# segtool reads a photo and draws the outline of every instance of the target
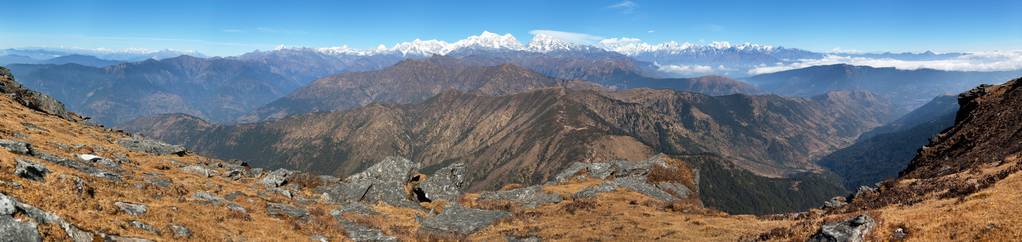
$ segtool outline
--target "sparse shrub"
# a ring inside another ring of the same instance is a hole
[[[569,214],[574,214],[578,211],[583,210],[591,210],[597,208],[597,203],[596,199],[592,198],[578,198],[580,199],[575,199],[565,205],[564,208]]]

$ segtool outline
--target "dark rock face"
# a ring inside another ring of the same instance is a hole
[[[492,192],[488,191],[480,194],[479,201],[489,201],[500,200],[509,201],[520,204],[526,208],[535,208],[542,205],[562,202],[563,198],[559,194],[544,191],[542,186],[537,186],[528,187],[509,190]]]
[[[814,242],[863,242],[865,235],[875,226],[875,221],[867,215],[864,214],[846,221],[842,221],[824,224],[819,231],[810,238],[809,241]]]
[[[18,158],[16,158],[16,164],[15,175],[24,178],[31,180],[38,181],[43,181],[46,175],[50,172],[44,165],[29,161]]]
[[[455,204],[445,208],[443,212],[435,216],[423,219],[421,223],[422,228],[429,231],[433,231],[460,234],[465,235],[473,233],[491,224],[504,217],[510,216],[509,212],[501,211],[495,211],[467,208]]]
[[[467,189],[468,185],[466,179],[465,171],[466,167],[464,163],[455,163],[437,171],[425,181],[420,184],[419,187],[427,199],[436,200],[457,201],[464,189]]]
[[[147,211],[147,206],[143,204],[138,204],[122,202],[116,202],[113,204],[121,210],[119,211],[121,211],[134,216],[140,216],[146,213]]]
[[[171,145],[136,135],[127,138],[123,138],[116,143],[128,149],[133,151],[149,153],[159,155],[173,154],[182,155],[187,151],[183,146]]]

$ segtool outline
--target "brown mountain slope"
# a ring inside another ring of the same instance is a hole
[[[716,153],[733,160],[740,166],[763,175],[778,177],[818,169],[810,162],[813,157],[848,144],[860,133],[879,124],[882,116],[881,102],[866,94],[838,94],[811,99],[734,95],[716,97],[692,93],[644,89],[605,94],[598,92],[553,88],[500,97],[454,92],[445,92],[420,104],[404,105],[373,105],[348,111],[299,115],[275,121],[231,126],[219,126],[194,132],[162,132],[154,129],[186,129],[199,126],[192,122],[163,126],[141,121],[128,128],[168,141],[185,144],[199,152],[220,157],[247,160],[258,166],[291,168],[338,175],[347,175],[366,167],[369,161],[396,154],[423,162],[427,166],[441,167],[455,161],[467,161],[472,169],[481,171],[472,175],[475,190],[498,187],[507,183],[539,184],[574,160],[632,159],[656,152],[675,153]],[[192,137],[180,137],[172,134],[199,134]],[[876,116],[862,117],[863,112]]]
[[[419,60],[409,59],[382,70],[341,74],[320,79],[280,99],[266,105],[238,120],[245,122],[251,122],[270,119],[276,119],[289,115],[321,111],[340,111],[364,106],[373,102],[404,104],[420,102],[446,90],[455,90],[497,96],[519,93],[537,89],[553,87],[567,87],[573,89],[592,89],[600,86],[628,88],[639,87],[662,88],[705,93],[712,95],[721,95],[737,93],[754,93],[755,89],[751,85],[723,77],[660,79],[648,78],[633,74],[628,74],[620,78],[620,82],[594,84],[583,81],[571,81],[549,77],[514,64],[506,64],[503,59],[491,59],[475,56],[458,57],[446,56],[436,56]]]

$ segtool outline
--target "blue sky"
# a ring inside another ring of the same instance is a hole
[[[1022,49],[1022,14],[1022,1],[646,1],[642,0],[570,1],[215,1],[73,1],[15,0],[1,2],[0,27],[0,48],[27,47],[133,48],[194,50],[213,55],[233,55],[257,49],[270,49],[278,45],[320,47],[347,45],[359,48],[367,48],[420,38],[453,41],[485,31],[514,34],[522,43],[531,39],[530,31],[540,29],[582,33],[603,37],[631,37],[654,43],[671,40],[704,44],[712,41],[749,42],[824,51],[836,49],[867,51],[978,51]]]

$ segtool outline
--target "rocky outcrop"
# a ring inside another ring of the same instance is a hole
[[[563,199],[560,195],[555,193],[544,191],[542,186],[537,186],[528,187],[494,192],[489,191],[480,193],[478,201],[482,202],[493,201],[507,201],[519,204],[526,208],[535,208],[542,205],[549,204],[560,203]]]
[[[669,202],[688,197],[693,193],[692,189],[678,181],[650,181],[648,177],[654,167],[659,167],[665,169],[676,169],[668,168],[668,164],[663,160],[664,156],[656,156],[646,160],[634,161],[625,161],[619,160],[607,162],[589,163],[576,162],[554,177],[554,182],[565,182],[573,180],[598,179],[604,179],[603,183],[583,189],[572,196],[577,198],[592,197],[600,193],[609,192],[619,189],[625,189],[637,192],[658,200]],[[693,176],[692,184],[697,184]]]
[[[428,179],[420,183],[418,187],[423,193],[426,198],[430,200],[437,200],[456,201],[460,196],[464,190],[468,188],[466,172],[466,167],[464,163],[454,163],[446,167],[436,171],[433,175],[428,177]]]
[[[494,211],[463,207],[459,205],[455,204],[444,208],[443,212],[435,216],[423,219],[421,222],[422,229],[433,232],[448,233],[467,235],[475,232],[485,227],[490,225],[500,219],[510,216],[509,212],[499,211]]]
[[[39,209],[27,204],[19,202],[18,200],[3,193],[0,193],[0,239],[7,241],[43,241],[38,229],[38,224],[54,224],[63,230],[71,241],[80,242],[86,242],[93,241],[94,237],[93,233],[85,231],[56,215]],[[21,214],[32,221],[25,221],[14,217],[15,214]]]
[[[18,158],[15,158],[16,164],[15,175],[24,178],[31,180],[38,181],[43,181],[45,177],[49,172],[49,171],[44,165],[29,161]]]
[[[139,216],[144,215],[147,211],[147,206],[143,204],[139,204],[123,202],[115,202],[114,205],[119,208],[119,210],[125,213],[135,216]]]
[[[0,67],[0,94],[4,94],[12,96],[18,102],[25,106],[38,111],[73,121],[82,120],[79,116],[66,110],[63,104],[50,96],[36,91],[25,88],[19,83],[15,81],[14,77],[7,68]]]
[[[864,214],[857,217],[845,221],[841,221],[824,224],[817,233],[812,236],[808,241],[815,242],[861,242],[865,240],[865,236],[875,225],[875,221],[867,215]]]
[[[326,195],[330,200],[338,202],[357,202],[370,203],[383,202],[388,204],[409,207],[418,207],[417,203],[409,199],[409,195],[405,190],[405,184],[418,169],[419,164],[400,157],[387,157],[364,171],[348,177],[341,182],[324,189]]]
[[[171,145],[154,140],[148,139],[139,135],[134,135],[132,136],[120,139],[117,143],[126,148],[133,151],[149,153],[158,155],[175,154],[180,156],[185,154],[186,150],[184,147],[176,145]]]

